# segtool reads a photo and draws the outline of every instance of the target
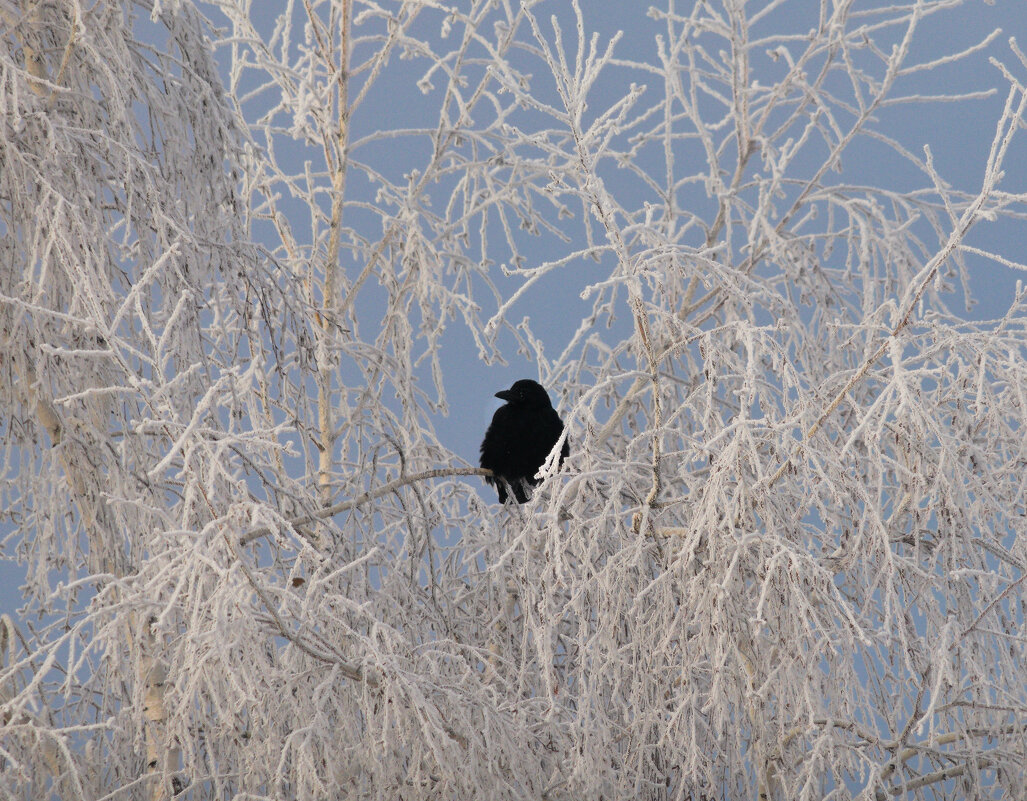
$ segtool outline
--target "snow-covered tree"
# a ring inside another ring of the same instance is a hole
[[[21,607],[0,616],[0,798],[477,799],[839,799],[1023,797],[1027,786],[1027,294],[1018,283],[1000,319],[971,323],[964,310],[990,269],[1026,269],[997,243],[1026,219],[1027,57],[999,32],[959,44],[929,33],[938,17],[977,13],[960,0],[772,2],[677,0],[634,12],[624,36],[596,33],[605,4],[544,0],[253,2],[3,0],[0,4],[0,371],[2,554],[25,572]],[[482,431],[472,424],[467,448],[438,435],[469,364],[528,358],[557,397],[573,453],[525,506],[502,508],[467,461]],[[976,185],[955,188],[901,121],[934,104],[995,119],[968,159],[981,165]]]

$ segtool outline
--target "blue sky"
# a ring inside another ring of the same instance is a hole
[[[980,185],[985,159],[1006,94],[1006,83],[997,69],[988,62],[988,53],[979,53],[961,63],[918,75],[907,91],[954,93],[992,87],[997,90],[993,97],[956,104],[925,104],[880,112],[880,125],[912,151],[921,154],[924,144],[931,147],[938,171],[949,184],[972,192]],[[498,402],[492,394],[522,377],[538,377],[534,362],[507,349],[508,365],[486,364],[479,360],[471,338],[459,324],[451,324],[444,336],[443,365],[449,399],[449,415],[435,419],[440,439],[458,456],[476,465],[480,438]],[[1002,0],[992,5],[974,1],[956,10],[924,21],[911,58],[916,59],[919,48],[934,54],[968,47],[996,28],[1004,29],[990,49],[1009,63],[1015,62],[1006,43],[1011,35],[1027,41],[1027,7],[1019,0]],[[387,91],[369,102],[354,119],[354,137],[395,126],[434,123],[433,98],[426,98],[415,86],[423,71],[396,59],[383,79]],[[626,58],[646,60],[661,25],[643,13],[646,3],[598,2],[583,4],[587,30],[598,32],[604,41],[619,30],[625,31],[616,52]],[[546,340],[547,355],[559,353],[581,315],[566,313],[566,304],[574,302],[579,283],[571,271],[565,294],[548,290],[531,293],[511,317],[530,316],[536,332]],[[867,142],[857,142],[843,164],[847,174],[861,183],[908,191],[926,185],[926,178]],[[966,319],[989,319],[1003,314],[1020,273],[973,257],[971,286],[978,302]],[[1021,260],[1026,240],[1022,224],[996,223],[978,227],[970,236],[971,243]],[[612,70],[590,99],[590,107],[599,111],[617,100],[633,78],[628,71]],[[15,588],[24,575],[20,566],[5,559],[0,564],[0,611],[10,611],[22,602]],[[795,0],[784,5],[774,19],[777,25],[801,30],[818,5],[812,0]],[[542,235],[525,252],[539,262],[561,257],[560,248],[580,247],[580,243],[564,244]],[[1021,139],[1016,156],[1010,160],[1005,186],[1022,191],[1027,179],[1027,156]],[[518,280],[496,278],[503,289],[515,287]],[[424,154],[407,153],[413,165]],[[567,12],[566,4],[552,4],[560,12]],[[565,23],[565,33],[570,36],[574,27]],[[491,491],[482,486],[483,495],[491,499]],[[356,178],[352,190],[360,192]]]

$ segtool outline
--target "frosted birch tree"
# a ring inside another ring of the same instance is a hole
[[[1024,158],[1027,58],[1006,34],[955,44],[921,34],[936,15],[976,13],[959,0],[775,2],[670,0],[641,14],[632,41],[596,32],[599,4],[454,0],[451,4],[307,0],[278,4],[5,0],[0,5],[0,366],[2,555],[26,571],[21,607],[0,617],[0,799],[843,799],[1021,797],[1027,792],[1027,295],[1018,283],[1000,319],[969,323],[963,310],[990,269],[1025,267],[996,243],[1003,224],[1022,232],[1027,210]],[[524,507],[501,509],[475,469],[436,433],[461,366],[528,356],[568,424],[573,454]],[[995,113],[976,185],[953,187],[922,142],[906,141],[887,121],[934,103]],[[979,87],[936,95],[923,87],[973,65]],[[531,313],[540,296],[564,303],[560,328]],[[867,180],[868,163],[892,165],[910,180]],[[473,344],[453,353],[447,331]]]

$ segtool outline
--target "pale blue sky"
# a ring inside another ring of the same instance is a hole
[[[930,104],[880,113],[881,126],[911,150],[921,155],[924,144],[931,146],[938,171],[952,185],[972,192],[980,185],[984,161],[1006,93],[1006,81],[980,52],[960,64],[919,75],[919,91],[953,93],[988,87],[998,89],[994,97],[955,105]],[[498,402],[492,394],[521,377],[538,377],[534,363],[509,351],[507,366],[482,364],[468,335],[457,321],[445,333],[443,361],[450,404],[449,415],[436,421],[439,437],[456,455],[476,465],[480,437]],[[1011,35],[1027,44],[1027,5],[1021,0],[1000,0],[992,5],[974,0],[959,9],[924,20],[912,54],[915,58],[920,47],[932,53],[956,50],[976,42],[996,27],[1004,29],[990,50],[1012,65],[1015,61],[1006,42]],[[418,122],[434,124],[432,98],[426,98],[415,88],[422,71],[396,59],[384,80],[389,91],[372,100],[353,118],[354,138],[393,124],[403,126]],[[618,29],[625,32],[616,52],[626,58],[645,60],[653,50],[653,38],[662,27],[644,13],[649,4],[611,1],[583,3],[587,30],[599,32],[604,41]],[[530,316],[537,332],[547,339],[547,355],[554,356],[561,350],[579,316],[565,313],[565,304],[574,303],[579,283],[571,274],[566,296],[550,291],[529,295],[526,303],[514,309],[513,319]],[[880,160],[872,145],[857,142],[845,162],[846,172],[859,175],[862,183],[909,190],[925,184],[925,178],[891,159]],[[971,285],[979,302],[967,319],[989,319],[1004,313],[1018,276],[1012,269],[975,259]],[[1021,260],[1026,240],[1022,224],[998,223],[980,227],[971,234],[971,243]],[[791,0],[776,16],[774,24],[797,29],[812,27],[817,3],[812,0]],[[21,604],[15,588],[24,575],[20,565],[0,559],[0,612]],[[600,82],[589,106],[600,110],[616,100],[632,78],[612,70],[609,81]],[[1004,180],[1007,188],[1022,191],[1027,182],[1027,155],[1022,134]],[[556,258],[581,244],[562,245],[541,236],[527,255],[540,261]],[[570,39],[573,33],[567,4],[554,2]],[[500,287],[515,287],[516,279],[497,279]],[[423,154],[405,154],[414,166]],[[403,158],[396,158],[396,169],[403,169]],[[559,394],[550,392],[559,407]],[[356,178],[351,188],[359,192]]]

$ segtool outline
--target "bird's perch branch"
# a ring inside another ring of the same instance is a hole
[[[440,468],[400,477],[376,489],[365,493],[357,497],[331,506],[314,513],[289,520],[288,525],[295,528],[299,528],[378,499],[405,485],[433,478],[479,475],[489,477],[494,474],[491,470],[483,468]],[[261,527],[243,534],[239,539],[239,545],[245,545],[271,534],[270,527]]]

